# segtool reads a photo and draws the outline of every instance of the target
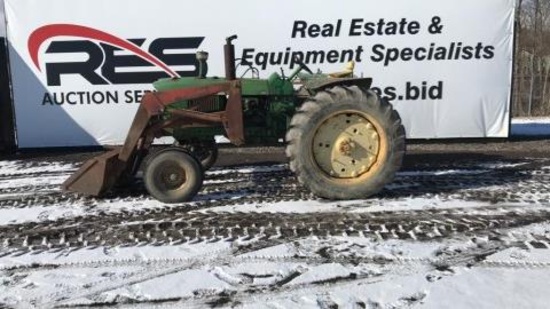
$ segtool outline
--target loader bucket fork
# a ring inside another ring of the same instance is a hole
[[[124,145],[89,160],[76,172],[61,185],[64,190],[95,196],[101,195],[121,182],[123,176],[129,176],[133,177],[141,161],[142,153],[147,151],[155,137],[159,137],[163,129],[197,125],[224,126],[228,138],[234,145],[240,145],[244,143],[244,139],[241,90],[240,80],[229,80],[207,86],[191,87],[158,92],[147,93],[143,98],[127,135]],[[163,119],[159,117],[164,111],[166,106],[184,100],[195,100],[219,94],[224,93],[228,95],[228,101],[225,111],[206,113],[200,111],[202,106],[192,110],[172,110],[169,117]]]

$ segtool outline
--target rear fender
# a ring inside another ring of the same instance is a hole
[[[353,86],[357,86],[364,89],[369,89],[372,84],[372,78],[344,78],[332,79],[328,78],[323,80],[316,81],[309,85],[306,86],[315,93],[323,90],[337,86],[342,86],[346,87]]]

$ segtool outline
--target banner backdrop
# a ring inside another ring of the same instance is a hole
[[[4,8],[4,0],[0,0],[0,37],[6,37],[6,24]]]
[[[391,100],[403,118],[409,138],[507,137],[509,128],[511,80],[513,59],[514,0],[473,0],[451,1],[429,0],[349,0],[344,2],[333,0],[283,0],[272,6],[258,0],[206,0],[199,2],[168,0],[157,2],[146,0],[5,0],[19,147],[75,146],[122,143],[144,91],[151,90],[150,82],[169,76],[196,76],[197,70],[194,53],[199,50],[210,51],[209,75],[223,76],[223,45],[226,37],[237,33],[236,56],[246,64],[258,68],[262,77],[282,69],[287,73],[295,67],[294,56],[302,57],[311,68],[325,71],[341,71],[348,61],[356,61],[355,74],[374,77],[374,89]],[[247,66],[241,65],[238,74],[244,73]]]

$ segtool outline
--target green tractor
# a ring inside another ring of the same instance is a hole
[[[365,198],[377,193],[392,179],[401,166],[405,150],[405,132],[398,114],[387,101],[370,89],[372,78],[353,78],[353,70],[327,75],[313,72],[299,59],[294,59],[298,67],[288,76],[274,72],[267,79],[251,78],[236,78],[235,50],[232,42],[237,36],[228,37],[224,49],[226,78],[206,77],[208,53],[197,52],[198,77],[163,79],[154,83],[155,91],[145,95],[135,116],[124,145],[88,161],[62,185],[64,189],[95,196],[101,195],[116,185],[133,178],[140,167],[144,166],[143,177],[147,191],[155,198],[166,203],[176,203],[191,200],[201,188],[205,171],[213,165],[218,154],[215,136],[223,135],[235,146],[285,144],[291,170],[297,175],[298,180],[317,196],[329,199],[352,199]],[[173,146],[148,154],[154,138],[171,135],[176,141]]]

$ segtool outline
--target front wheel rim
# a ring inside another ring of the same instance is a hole
[[[166,162],[160,165],[158,171],[155,176],[156,181],[161,190],[167,192],[172,191],[176,191],[182,188],[185,184],[187,180],[186,172],[184,168],[178,164],[174,162]]]

